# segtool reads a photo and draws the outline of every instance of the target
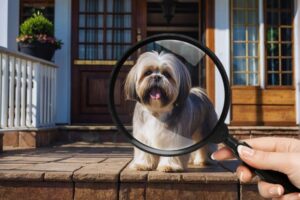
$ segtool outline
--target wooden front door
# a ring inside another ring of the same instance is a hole
[[[128,47],[140,40],[154,34],[170,32],[175,33],[179,33],[190,36],[205,43],[208,46],[213,49],[214,45],[213,38],[213,29],[214,1],[196,0],[190,0],[179,2],[176,10],[175,15],[170,24],[167,24],[162,14],[162,10],[158,1],[150,0],[74,0],[72,3],[72,61],[72,123],[99,123],[103,124],[112,123],[107,104],[108,94],[108,83],[111,72],[116,62]],[[117,85],[115,93],[118,112],[124,122],[131,122],[131,117],[128,106],[124,106],[125,104],[123,89],[124,80],[132,65],[128,65],[121,73]],[[206,70],[203,68],[193,77],[194,84],[201,85],[207,88],[207,91],[213,99],[214,90],[213,85],[214,81],[208,77],[214,77],[213,70]],[[212,65],[207,62],[205,66]],[[213,66],[208,69],[214,69]]]
[[[135,0],[74,0],[72,3],[72,78],[72,123],[104,123],[102,124],[112,123],[108,108],[107,98],[108,99],[109,78],[114,65],[127,48],[128,49],[135,41],[135,7],[136,5]],[[119,115],[125,122],[130,121],[130,117],[127,115],[128,111],[126,106],[124,106],[123,83],[130,67],[131,66],[125,67],[120,74],[119,79],[116,83],[115,99]]]

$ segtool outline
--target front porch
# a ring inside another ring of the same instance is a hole
[[[57,126],[55,117],[57,117],[56,94],[57,66],[51,63],[2,48],[0,48],[0,86],[1,90],[0,95],[1,102],[0,111],[0,146],[4,150],[0,155],[0,199],[48,199],[197,199],[260,199],[256,189],[255,181],[251,184],[240,184],[235,174],[231,173],[238,164],[234,161],[223,163],[223,168],[219,165],[204,167],[191,166],[185,173],[162,173],[154,171],[145,172],[131,171],[127,167],[132,158],[132,146],[126,142],[125,138],[119,134],[114,126],[67,125]],[[299,127],[230,127],[230,131],[234,136],[243,139],[261,136],[274,136],[299,137]]]
[[[234,200],[239,199],[245,200],[256,199],[260,199],[256,190],[255,181],[251,184],[240,184],[237,179],[236,175],[217,165],[206,168],[195,167],[191,166],[188,171],[181,173],[162,173],[154,171],[145,172],[131,171],[127,166],[131,159],[132,155],[132,146],[125,143],[109,143],[95,144],[80,142],[67,145],[62,145],[45,148],[41,148],[34,150],[19,150],[6,152],[1,154],[0,165],[0,198],[9,200],[21,198],[25,200],[30,199],[48,200],[53,199],[57,200],[80,199],[164,199],[230,199]],[[235,168],[236,164],[235,162],[222,163],[231,170]]]

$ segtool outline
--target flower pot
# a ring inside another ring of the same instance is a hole
[[[29,44],[20,42],[18,43],[19,47],[19,51],[26,54],[43,59],[50,61],[51,61],[56,49],[54,45],[49,43],[44,43],[36,42]]]

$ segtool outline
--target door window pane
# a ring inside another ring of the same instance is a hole
[[[131,10],[132,5],[131,0],[79,0],[79,18],[78,25],[79,29],[78,36],[79,47],[78,52],[78,58],[81,59],[95,60],[99,59],[104,60],[116,60],[124,53],[126,45],[132,44],[132,8]]]
[[[250,25],[248,28],[248,40],[251,41],[258,41],[258,28],[255,26],[251,27]]]
[[[231,32],[233,40],[231,42],[232,52],[232,67],[233,73],[232,81],[233,85],[246,85],[244,86],[257,85],[258,83],[258,74],[259,68],[258,64],[259,62],[258,47],[259,39],[258,0],[237,0],[233,1],[232,8],[232,17],[233,31]]]
[[[279,74],[271,73],[273,74],[268,74],[268,85],[279,85]]]
[[[246,71],[246,59],[239,59],[237,58],[233,60],[233,70],[236,72]]]
[[[258,55],[258,45],[255,43],[249,43],[248,46],[248,56],[253,57],[259,56]]]
[[[250,58],[249,61],[249,72],[257,72],[258,70],[258,59],[252,58]]]
[[[246,39],[246,28],[243,26],[235,26],[233,29],[234,32],[233,35],[234,38],[232,38],[236,41],[245,41]]]
[[[279,71],[279,59],[267,59],[267,70],[270,71]]]
[[[293,31],[292,18],[294,9],[293,0],[276,0],[275,6],[270,3],[272,1],[266,0],[266,25],[265,23],[266,30],[266,54],[267,66],[266,70],[268,75],[267,84],[270,86],[291,86],[293,83],[293,69],[292,65],[293,61],[293,46],[292,35]]]
[[[293,78],[291,73],[286,73],[288,74],[282,74],[282,85],[286,86],[294,84],[293,83]]]
[[[246,74],[242,73],[234,73],[234,77],[233,82],[234,85],[246,85],[247,82],[246,78]]]
[[[246,44],[244,43],[235,43],[233,46],[234,52],[234,56],[246,56]]]
[[[292,71],[292,59],[282,59],[282,71]]]

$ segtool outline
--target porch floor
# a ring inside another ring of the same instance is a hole
[[[58,145],[48,148],[7,150],[0,154],[0,199],[61,199],[65,200],[72,199],[170,199],[251,199],[259,200],[255,184],[240,184],[235,175],[219,165],[206,167],[199,167],[191,166],[187,171],[180,173],[163,173],[155,171],[147,171],[143,172],[128,170],[127,165],[131,161],[133,149],[132,146],[126,143],[104,143],[100,144],[80,142],[70,144]],[[229,161],[222,164],[233,171],[237,164],[235,161]]]

